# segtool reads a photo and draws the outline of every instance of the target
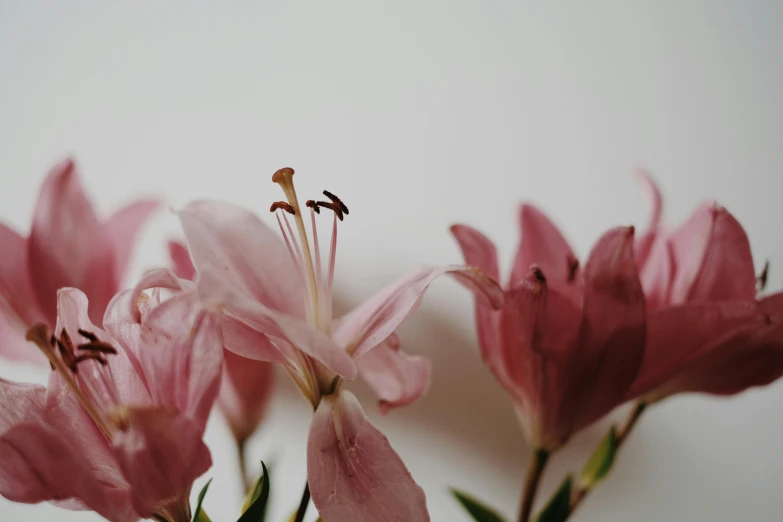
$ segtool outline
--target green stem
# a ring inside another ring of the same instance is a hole
[[[643,401],[638,401],[634,406],[623,425],[618,429],[616,437],[616,447],[615,452],[618,452],[623,444],[627,439],[631,432],[637,424],[640,417],[649,405]],[[592,490],[593,486],[582,486],[575,491],[572,497],[570,508],[571,515],[584,500]]]
[[[309,483],[306,483],[302,496],[300,503],[294,522],[303,522],[310,500],[310,496]]]
[[[524,485],[519,517],[519,522],[528,522],[531,514],[534,501],[543,472],[549,458],[550,451],[540,448],[534,451],[532,455],[529,463]]]

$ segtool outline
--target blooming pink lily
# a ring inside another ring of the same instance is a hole
[[[651,402],[678,392],[704,392],[723,395],[737,393],[751,386],[766,385],[783,375],[783,294],[778,293],[757,301],[756,275],[748,237],[740,223],[724,208],[711,201],[701,204],[684,224],[674,230],[665,230],[662,224],[662,198],[657,187],[649,176],[642,172],[641,177],[653,202],[651,225],[645,236],[648,241],[637,258],[649,309],[654,311],[649,318],[647,346],[642,368],[628,396]]]
[[[616,228],[603,235],[594,246],[583,269],[566,241],[554,225],[534,206],[523,205],[520,210],[521,239],[505,294],[505,305],[501,311],[493,311],[480,303],[476,306],[477,328],[483,359],[512,397],[524,431],[534,448],[552,451],[564,444],[573,433],[595,421],[623,401],[642,361],[646,329],[644,297],[634,261],[634,228]],[[500,279],[496,248],[482,233],[463,225],[456,225],[451,228],[467,262],[482,269],[493,278]]]
[[[0,494],[13,501],[33,503],[49,500],[65,502],[66,507],[92,510],[113,522],[122,522],[148,518],[166,522],[190,522],[189,494],[194,480],[211,466],[210,454],[202,439],[206,421],[219,387],[222,354],[219,329],[214,317],[202,309],[194,293],[178,295],[159,305],[156,294],[133,303],[142,318],[141,323],[126,321],[129,291],[118,294],[108,307],[103,330],[93,325],[88,315],[87,298],[80,290],[69,288],[59,290],[56,334],[52,337],[43,322],[30,329],[27,336],[44,352],[54,370],[47,387],[0,381]]]
[[[10,359],[42,362],[44,358],[26,345],[25,332],[36,323],[43,322],[51,328],[55,326],[56,316],[57,290],[63,287],[77,287],[89,296],[91,303],[90,315],[93,321],[99,323],[110,300],[116,293],[129,263],[135,238],[142,224],[157,207],[159,202],[148,200],[137,201],[121,209],[104,221],[99,220],[82,187],[73,161],[65,160],[55,166],[49,173],[41,188],[34,214],[30,235],[26,238],[4,225],[0,224],[0,242],[3,246],[3,254],[0,263],[0,355]]]
[[[191,202],[179,214],[193,261],[199,273],[197,289],[205,306],[222,312],[225,348],[245,357],[282,364],[316,411],[308,442],[308,482],[316,506],[326,522],[377,521],[408,520],[414,522],[429,520],[424,494],[382,435],[372,427],[351,393],[343,389],[343,382],[363,373],[379,394],[385,409],[409,403],[424,393],[429,381],[429,367],[419,359],[403,355],[393,331],[418,305],[428,285],[441,274],[451,274],[497,308],[502,300],[502,291],[477,269],[461,266],[419,269],[377,294],[345,316],[332,320],[332,297],[338,223],[350,212],[341,200],[325,190],[328,201],[309,201],[301,207],[293,185],[293,169],[280,169],[272,179],[282,187],[287,200],[272,204],[283,237],[283,241],[251,213],[233,205],[209,201]],[[322,260],[316,224],[322,209],[333,212],[328,255]],[[302,208],[309,209],[312,239],[310,244]],[[411,367],[412,371],[402,373],[398,370]]]
[[[217,402],[240,448],[257,428],[263,419],[272,395],[274,380],[273,364],[240,356],[229,350],[224,351],[224,374]],[[169,241],[169,252],[173,267],[174,274],[179,278],[192,281],[196,278],[196,270],[191,261],[187,246],[177,241]],[[259,342],[268,342],[265,338]]]

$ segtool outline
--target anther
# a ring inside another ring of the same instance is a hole
[[[82,344],[77,347],[78,350],[101,353],[106,354],[116,355],[118,353],[116,348],[114,348],[111,344],[98,340],[94,342],[86,343],[87,344]]]
[[[274,212],[279,209],[281,209],[289,213],[289,214],[296,215],[295,210],[293,206],[286,202],[281,201],[277,201],[272,204],[270,208],[270,212]]]
[[[762,271],[757,278],[757,288],[759,292],[764,290],[767,284],[768,280],[770,263],[766,261]]]
[[[329,209],[333,211],[341,221],[344,219],[342,208],[338,204],[334,203],[327,202],[321,201],[317,201],[316,204],[321,207]]]
[[[317,203],[313,200],[307,200],[306,202],[306,206],[313,209],[317,214],[320,214],[320,208]]]
[[[341,210],[345,215],[349,215],[349,210],[346,205],[342,201],[342,200],[332,193],[324,189],[323,194],[331,200],[335,204],[339,206]]]
[[[91,342],[98,342],[99,340],[98,338],[94,333],[87,331],[83,329],[78,329],[78,333],[83,337],[90,341]]]
[[[546,278],[543,272],[538,266],[534,265],[535,266],[531,267],[531,271],[537,282],[541,284],[545,284],[546,282]]]

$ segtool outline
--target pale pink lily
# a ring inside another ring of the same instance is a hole
[[[557,450],[577,431],[603,416],[624,400],[642,361],[646,326],[644,297],[635,267],[633,248],[634,228],[616,228],[603,235],[594,246],[583,269],[566,241],[554,225],[535,207],[523,204],[520,210],[521,239],[505,294],[505,304],[502,310],[494,311],[478,302],[476,306],[476,319],[482,357],[511,396],[527,438],[534,448],[549,451]],[[477,231],[462,224],[451,227],[467,262],[482,269],[493,278],[500,279],[496,249],[490,240]]]
[[[316,410],[308,442],[308,482],[315,503],[325,522],[378,521],[406,520],[414,522],[429,520],[424,494],[382,435],[371,426],[352,394],[342,388],[343,379],[352,380],[361,372],[379,394],[385,408],[412,402],[426,390],[429,378],[428,363],[403,355],[393,331],[417,307],[427,286],[441,274],[451,274],[497,308],[502,300],[502,291],[475,268],[460,266],[419,269],[376,295],[342,318],[332,320],[332,294],[338,223],[349,211],[335,195],[325,191],[328,201],[308,201],[312,238],[310,244],[303,213],[294,190],[292,169],[280,169],[272,179],[283,188],[287,201],[273,204],[283,241],[251,213],[233,205],[209,201],[192,202],[179,214],[193,261],[199,273],[197,288],[206,307],[220,311],[224,315],[223,331],[226,348],[244,357],[281,363]],[[316,223],[322,208],[334,212],[328,254],[323,262]],[[416,366],[416,370],[402,373],[398,369]],[[390,505],[388,499],[399,499],[397,506]]]
[[[240,356],[229,350],[224,351],[224,372],[221,388],[217,402],[240,448],[255,431],[264,418],[274,387],[274,377],[273,364]],[[196,277],[196,270],[192,262],[186,245],[177,241],[170,241],[168,247],[174,273],[178,278],[193,281]],[[267,342],[265,338],[259,342]]]
[[[210,454],[202,439],[207,417],[218,390],[221,368],[221,341],[214,317],[202,309],[193,293],[176,296],[159,305],[156,294],[133,303],[142,318],[140,323],[126,321],[129,292],[119,293],[107,308],[103,330],[93,325],[88,315],[87,298],[80,290],[68,288],[59,290],[56,336],[51,336],[43,322],[30,329],[27,336],[43,351],[54,369],[47,387],[0,381],[0,494],[13,501],[29,503],[57,500],[69,508],[93,510],[111,522],[122,522],[148,518],[166,522],[190,522],[189,494],[194,480],[211,466]]]
[[[52,329],[56,320],[57,289],[64,287],[76,287],[86,293],[91,301],[90,315],[93,321],[99,323],[109,302],[118,290],[129,263],[135,238],[142,224],[157,207],[159,202],[150,200],[140,200],[120,209],[103,222],[98,218],[82,187],[73,160],[65,160],[55,166],[49,173],[40,190],[29,237],[25,238],[7,226],[0,224],[0,243],[4,246],[0,262],[0,355],[10,359],[43,362],[41,354],[29,349],[25,340],[25,332],[33,325],[43,321]]]
[[[679,392],[702,392],[725,395],[737,393],[753,386],[766,385],[783,375],[783,294],[778,293],[757,301],[755,269],[748,237],[740,223],[724,208],[713,202],[702,203],[680,227],[666,231],[662,224],[662,196],[649,175],[642,173],[641,177],[653,203],[651,225],[644,237],[648,237],[647,255],[637,256],[649,310],[658,311],[650,316],[646,352],[641,370],[629,394],[631,398],[640,397],[649,403]]]

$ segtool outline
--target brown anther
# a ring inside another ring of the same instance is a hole
[[[321,207],[329,209],[333,211],[341,221],[344,219],[343,212],[341,208],[338,204],[334,203],[321,201],[317,201],[316,204]]]
[[[346,205],[337,196],[330,192],[324,189],[323,194],[329,198],[333,203],[337,204],[345,215],[349,215],[349,211]]]
[[[294,175],[294,170],[291,168],[285,167],[287,168],[282,168],[277,171],[273,174],[272,181],[277,184],[285,178],[289,178]]]
[[[567,280],[569,283],[574,281],[577,271],[579,267],[579,260],[573,256],[569,254],[567,257]]]
[[[281,201],[277,201],[272,204],[270,208],[270,212],[274,212],[277,210],[282,209],[290,214],[295,215],[296,213],[294,208],[289,203]]]
[[[78,329],[78,333],[83,337],[87,339],[92,342],[97,342],[100,340],[99,339],[94,333],[87,331],[83,329]]]
[[[542,284],[546,284],[546,278],[543,272],[538,266],[534,265],[531,269],[532,274],[535,278],[538,283]]]
[[[317,214],[320,214],[320,208],[317,203],[313,200],[307,200],[306,202],[306,206],[313,209]]]
[[[762,270],[762,271],[757,278],[757,289],[759,292],[764,290],[767,284],[769,275],[769,268],[770,264],[769,261],[766,261]]]
[[[116,348],[114,348],[111,344],[98,340],[97,341],[84,344],[78,345],[77,349],[83,351],[96,352],[106,354],[116,355],[118,353]]]

